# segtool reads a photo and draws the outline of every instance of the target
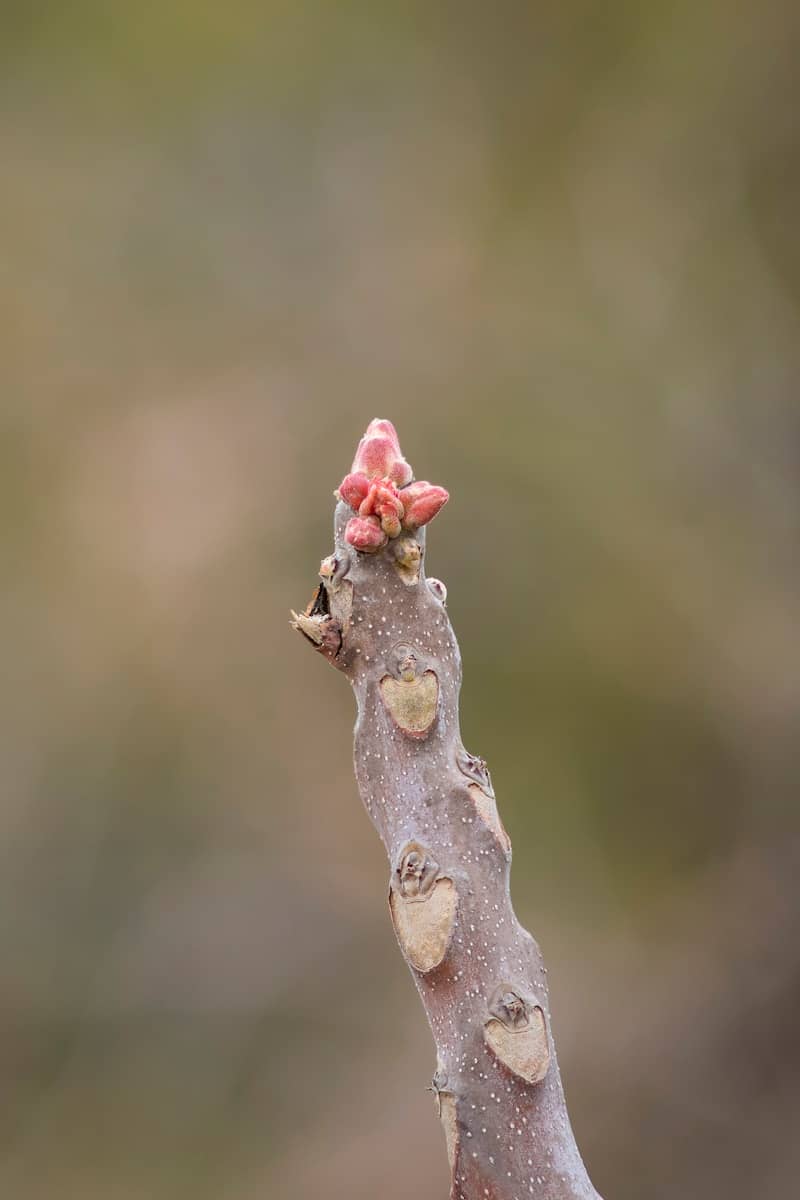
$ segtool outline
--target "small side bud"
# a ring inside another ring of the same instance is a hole
[[[529,1022],[529,1006],[525,999],[509,984],[501,984],[496,990],[489,1002],[489,1010],[492,1015],[503,1023],[507,1028],[519,1030],[528,1026]]]
[[[407,530],[412,531],[430,522],[449,499],[449,494],[447,490],[437,485],[433,485],[425,481],[416,481],[403,490],[401,494],[405,511],[403,526]]]
[[[407,898],[427,895],[436,880],[439,870],[439,866],[426,849],[417,843],[409,843],[397,867],[398,885],[400,891]]]
[[[384,533],[390,538],[395,538],[400,534],[401,530],[400,518],[395,514],[390,512],[381,515],[381,527]]]
[[[389,664],[398,679],[407,683],[413,682],[421,672],[418,656],[410,645],[406,643],[399,643],[393,648]]]
[[[473,755],[465,749],[460,743],[456,751],[456,764],[462,773],[479,785],[488,796],[494,798],[494,792],[489,771],[486,762],[482,757]]]
[[[375,553],[386,545],[388,538],[382,529],[378,518],[374,516],[367,517],[354,517],[349,520],[345,529],[345,540],[357,550],[363,553]]]
[[[447,598],[447,588],[443,582],[433,577],[428,577],[427,583],[430,590],[437,600],[444,605]]]
[[[393,544],[392,552],[395,565],[398,573],[404,583],[410,586],[419,582],[420,566],[422,554],[421,547],[414,537],[400,537]]]
[[[359,472],[347,474],[334,495],[349,505],[354,511],[358,512],[360,506],[368,494],[370,482],[366,475]]]

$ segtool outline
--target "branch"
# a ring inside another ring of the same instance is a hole
[[[599,1200],[582,1163],[568,1119],[552,1035],[545,971],[537,943],[516,921],[509,894],[510,843],[499,816],[486,762],[464,750],[459,731],[460,653],[446,610],[445,585],[424,575],[425,527],[449,498],[445,489],[413,480],[390,421],[373,421],[359,446],[352,470],[336,492],[335,552],[320,564],[321,583],[305,614],[293,614],[293,624],[353,685],[359,709],[355,732],[355,769],[361,796],[387,850],[390,863],[389,908],[398,942],[415,980],[435,1039],[438,1060],[433,1087],[445,1134],[452,1175],[450,1200]]]

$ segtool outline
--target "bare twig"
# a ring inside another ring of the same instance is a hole
[[[414,977],[435,1038],[438,1058],[433,1084],[452,1171],[451,1200],[599,1200],[581,1160],[568,1119],[553,1042],[545,972],[537,943],[516,921],[509,894],[510,842],[500,820],[486,763],[465,750],[459,735],[460,652],[445,609],[445,586],[424,576],[425,527],[449,497],[444,489],[413,479],[390,422],[373,420],[337,493],[334,553],[320,564],[321,584],[305,614],[293,614],[293,624],[353,685],[358,705],[355,739],[355,768],[362,799],[387,848],[390,864],[389,907],[398,942]]]

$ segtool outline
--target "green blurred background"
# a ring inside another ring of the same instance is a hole
[[[0,346],[4,652],[0,1017],[0,1193],[11,1200],[443,1199],[448,1189],[444,1144],[426,1087],[435,1066],[432,1042],[387,920],[385,854],[360,806],[351,773],[351,690],[288,629],[288,609],[306,603],[331,542],[332,494],[370,417],[392,417],[417,474],[448,486],[453,499],[429,533],[429,570],[444,579],[464,658],[463,728],[467,748],[487,756],[515,848],[514,903],[548,957],[562,1070],[579,1143],[606,1200],[788,1200],[800,1174],[800,856],[799,767],[800,275],[797,71],[800,11],[795,3],[432,4],[46,1],[4,8],[0,41]]]

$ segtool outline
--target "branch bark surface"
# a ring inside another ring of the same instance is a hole
[[[437,1059],[433,1085],[451,1167],[451,1200],[598,1200],[575,1143],[566,1108],[553,1040],[545,969],[537,943],[515,918],[509,891],[511,850],[484,761],[463,748],[459,730],[460,652],[447,614],[445,586],[424,574],[426,525],[448,498],[444,489],[413,481],[390,422],[373,421],[360,445],[352,471],[337,491],[334,553],[320,564],[320,587],[305,613],[293,615],[295,627],[350,680],[356,696],[355,771],[362,799],[385,845],[390,864],[389,909],[398,942],[414,978],[435,1039]]]

